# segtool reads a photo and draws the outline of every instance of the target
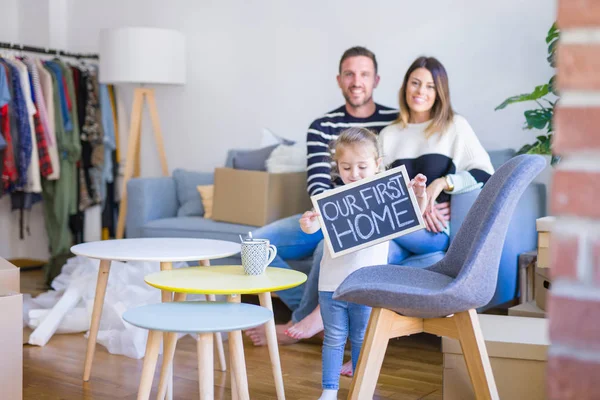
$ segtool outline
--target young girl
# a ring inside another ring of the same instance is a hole
[[[385,242],[333,259],[326,247],[321,264],[319,279],[319,303],[324,326],[324,338],[322,356],[322,384],[323,392],[319,400],[337,399],[337,394],[345,344],[349,336],[351,344],[351,354],[353,370],[355,370],[371,310],[368,306],[331,299],[333,293],[345,278],[357,269],[367,266],[387,264],[389,243]],[[366,128],[351,128],[342,132],[338,138],[331,143],[331,151],[336,170],[345,185],[374,175],[381,170],[382,159],[379,154],[377,136]],[[426,177],[420,173],[409,184],[417,196],[422,211],[427,206]],[[300,220],[301,229],[306,233],[311,234],[319,230],[318,214],[313,211],[306,211]]]

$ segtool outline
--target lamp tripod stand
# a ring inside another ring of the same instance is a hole
[[[153,130],[162,170],[163,176],[168,176],[168,171],[167,162],[155,99],[155,93],[154,89],[148,88],[135,88],[128,141],[127,154],[124,175],[122,185],[117,227],[116,238],[120,239],[124,237],[126,216],[127,212],[127,184],[129,179],[140,176],[140,171],[141,123],[144,107],[144,100],[147,100]]]

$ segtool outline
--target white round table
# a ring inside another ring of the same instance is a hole
[[[100,264],[86,354],[83,381],[88,381],[90,377],[98,331],[109,274],[111,261],[139,261],[160,262],[160,270],[172,270],[172,262],[191,261],[199,261],[200,265],[205,266],[211,265],[208,260],[229,257],[242,251],[239,243],[208,239],[180,238],[130,238],[83,243],[71,247],[71,252],[77,255],[100,260]],[[221,335],[215,334],[221,369],[225,370],[225,359]],[[172,292],[162,290],[162,302],[173,301]],[[208,295],[206,299],[214,301],[214,295]],[[182,301],[185,296],[178,298],[176,294],[175,301]]]

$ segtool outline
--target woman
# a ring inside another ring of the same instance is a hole
[[[488,154],[484,149],[466,119],[454,112],[451,105],[447,72],[442,64],[434,57],[420,57],[415,60],[406,73],[399,94],[399,116],[397,121],[383,130],[380,135],[385,165],[392,167],[405,165],[410,178],[422,172],[429,183],[427,193],[430,202],[424,214],[426,229],[394,239],[391,244],[389,262],[393,264],[399,264],[409,256],[447,250],[449,244],[448,207],[440,211],[436,204],[448,202],[451,194],[463,193],[482,186],[494,171]]]

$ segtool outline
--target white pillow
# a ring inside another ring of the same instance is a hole
[[[259,148],[262,148],[274,145],[278,145],[283,144],[290,145],[294,144],[294,141],[287,139],[276,134],[267,128],[263,128],[262,133],[261,142]]]
[[[293,145],[280,145],[273,150],[266,162],[266,167],[268,172],[273,173],[306,172],[306,145],[303,143],[297,143]]]

